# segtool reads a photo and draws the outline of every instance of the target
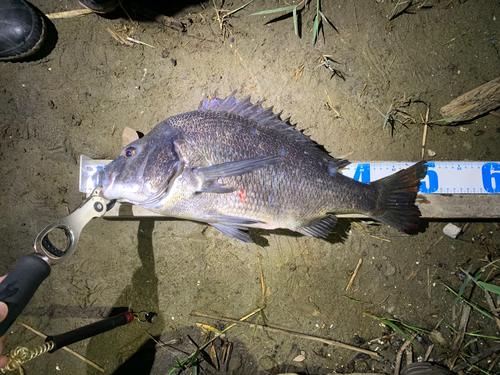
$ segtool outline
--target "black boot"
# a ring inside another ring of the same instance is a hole
[[[45,39],[47,29],[44,18],[39,10],[24,0],[0,0],[0,61],[12,61],[24,59],[34,54],[39,51]]]
[[[400,374],[403,375],[453,375],[453,372],[444,367],[442,367],[437,364],[429,362],[417,362],[408,365],[404,368],[402,370]]]
[[[85,7],[95,12],[96,13],[108,13],[114,10],[120,5],[121,1],[122,0],[79,0],[80,4]]]

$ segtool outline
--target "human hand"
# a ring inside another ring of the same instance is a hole
[[[6,366],[8,362],[8,358],[4,356],[1,355],[2,352],[7,338],[6,335],[5,335],[0,338],[0,368],[2,368]],[[3,302],[0,302],[0,322],[1,322],[6,318],[8,313],[8,309],[7,305]],[[2,276],[1,278],[0,276],[0,283],[4,280],[6,276]]]

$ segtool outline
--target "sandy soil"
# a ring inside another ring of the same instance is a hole
[[[270,16],[250,16],[254,12],[288,5],[282,1],[255,1],[227,19],[227,32],[223,39],[211,1],[177,8],[142,2],[186,23],[185,33],[144,18],[124,3],[133,21],[123,14],[105,18],[94,14],[78,18],[53,20],[58,39],[49,55],[29,63],[0,63],[0,161],[2,274],[12,269],[19,258],[31,251],[34,238],[43,227],[77,207],[85,196],[78,191],[79,155],[111,160],[121,151],[121,132],[128,126],[145,133],[166,117],[196,108],[203,97],[218,89],[222,97],[239,87],[240,97],[252,93],[254,100],[264,99],[336,157],[347,156],[353,161],[419,161],[426,105],[414,102],[407,111],[417,122],[384,127],[378,109],[385,113],[392,103],[414,95],[431,106],[430,119],[439,119],[439,108],[454,98],[500,75],[499,37],[500,7],[499,1],[429,0],[426,8],[411,7],[412,12],[387,22],[397,1],[357,0],[324,0],[321,7],[338,31],[325,23],[317,43],[311,43],[315,1],[302,12],[302,38],[295,36],[291,17],[268,23]],[[444,364],[449,359],[454,334],[447,324],[457,328],[463,305],[443,286],[443,282],[458,291],[464,280],[460,268],[475,273],[490,260],[499,258],[500,233],[497,222],[473,222],[457,240],[442,235],[446,221],[424,221],[415,235],[402,234],[386,226],[340,220],[335,232],[326,240],[309,238],[286,231],[263,232],[259,244],[243,245],[202,224],[172,220],[112,221],[99,218],[86,227],[76,252],[66,263],[53,267],[52,274],[42,285],[19,320],[46,334],[56,334],[88,324],[107,316],[113,308],[126,307],[159,313],[155,325],[134,323],[71,346],[110,374],[167,374],[182,353],[170,348],[155,349],[150,335],[165,342],[181,339],[174,347],[190,354],[195,350],[187,335],[200,345],[205,338],[196,321],[222,328],[228,323],[190,316],[193,310],[212,315],[240,318],[262,305],[261,270],[265,281],[265,308],[260,322],[377,351],[384,359],[373,359],[357,352],[282,333],[258,330],[245,326],[231,328],[216,344],[219,352],[232,342],[233,350],[227,373],[240,374],[298,372],[317,375],[338,372],[393,372],[396,354],[404,339],[365,314],[396,319],[440,334],[424,334],[415,345],[414,360],[434,344],[430,358]],[[500,160],[500,119],[489,114],[462,126],[431,126],[426,147],[436,153],[430,160]],[[27,363],[27,374],[99,374],[97,370],[62,350]],[[42,340],[16,323],[9,333],[8,347],[40,345]],[[500,330],[494,321],[473,310],[467,330],[499,336]],[[81,8],[76,0],[33,0],[45,14]],[[465,337],[462,353],[472,355],[494,344],[492,339]],[[489,309],[482,291],[468,287],[464,295],[485,309]],[[152,45],[120,45],[106,29]],[[330,55],[341,75],[334,75],[317,61],[323,55]],[[364,259],[350,291],[345,290],[359,259]],[[229,1],[223,9],[234,10],[246,2]],[[340,117],[328,108],[327,93]],[[204,362],[204,373],[217,373]],[[489,266],[490,280],[499,273]],[[302,362],[293,361],[300,353],[306,358]],[[482,361],[480,367],[488,370],[489,363]],[[500,372],[498,363],[490,372]]]

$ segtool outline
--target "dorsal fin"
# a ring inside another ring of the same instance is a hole
[[[266,108],[262,106],[263,100],[253,103],[251,101],[251,96],[249,95],[243,99],[237,100],[235,96],[238,90],[234,90],[227,98],[223,99],[217,97],[217,92],[210,98],[206,98],[199,104],[198,111],[208,111],[225,112],[251,119],[257,122],[257,126],[272,128],[284,134],[294,141],[299,142],[309,147],[312,153],[316,153],[326,161],[335,164],[339,169],[348,164],[347,160],[334,159],[318,148],[316,143],[307,136],[302,133],[289,123],[289,118],[282,121],[280,117],[282,112],[274,113],[273,106]]]

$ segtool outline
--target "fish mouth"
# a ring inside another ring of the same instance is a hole
[[[117,172],[109,172],[103,171],[101,176],[102,188],[101,194],[104,198],[112,200],[115,199],[121,202],[128,202],[132,204],[139,204],[143,206],[151,205],[156,203],[165,197],[169,192],[178,176],[182,173],[184,164],[182,161],[179,160],[172,164],[170,173],[168,173],[168,178],[157,188],[148,188],[148,182],[144,181],[141,183],[136,185],[136,189],[125,191],[121,189],[117,180],[119,173]],[[125,196],[129,194],[135,196],[135,199]],[[147,199],[136,199],[142,195],[143,197],[147,196]],[[137,177],[137,172],[133,177]],[[131,178],[131,180],[136,180],[138,179]]]
[[[102,172],[101,170],[101,175],[100,179],[102,187],[101,194],[104,198],[111,199],[106,196],[106,192],[112,188],[115,182],[115,180],[118,174],[117,172],[110,172],[110,173],[103,170]]]

